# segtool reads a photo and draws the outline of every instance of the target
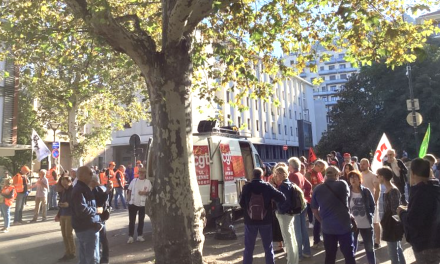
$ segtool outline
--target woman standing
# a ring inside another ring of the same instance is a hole
[[[68,176],[64,176],[59,179],[64,190],[60,194],[60,199],[58,205],[60,209],[54,221],[59,221],[60,223],[63,240],[65,248],[65,253],[63,257],[58,260],[63,261],[69,260],[75,258],[75,243],[73,238],[72,217],[72,208],[70,204],[72,193],[73,188],[72,183],[72,179]]]
[[[393,171],[388,167],[383,167],[379,169],[378,168],[377,173],[380,183],[384,185],[386,189],[383,197],[384,215],[381,221],[383,231],[382,236],[382,240],[386,241],[389,255],[391,260],[391,264],[406,264],[401,245],[401,240],[404,232],[401,233],[398,228],[399,223],[395,221],[390,217],[397,214],[397,209],[400,204],[400,199],[401,195],[398,189],[391,181],[393,177]],[[388,220],[386,224],[384,220]]]
[[[284,253],[283,243],[283,239],[280,227],[280,225],[275,213],[277,207],[274,201],[272,201],[273,214],[272,225],[272,238],[273,242],[278,242],[278,248],[273,250],[275,254],[280,253]],[[274,188],[278,189],[278,186],[276,182],[275,176],[273,173],[268,179],[268,183],[272,185]],[[276,166],[274,166],[274,171],[276,168]]]
[[[1,190],[0,201],[0,208],[2,216],[4,220],[4,226],[0,231],[0,232],[5,233],[9,232],[10,222],[10,208],[16,195],[14,185],[12,185],[12,181],[13,182],[11,178],[5,178],[3,181],[4,186]]]
[[[275,170],[275,175],[279,191],[283,193],[286,197],[286,201],[277,204],[277,209],[276,216],[279,222],[284,242],[285,247],[287,252],[287,264],[297,264],[299,260],[298,249],[296,238],[294,234],[294,215],[289,213],[291,207],[292,193],[292,184],[288,178],[288,173],[287,166],[277,166]]]
[[[373,223],[373,217],[375,210],[375,205],[373,196],[369,189],[364,187],[362,184],[362,174],[357,171],[352,171],[348,173],[348,178],[351,184],[350,191],[349,202],[350,212],[354,217],[357,224],[357,229],[354,235],[354,252],[356,252],[358,247],[358,236],[360,232],[363,239],[367,258],[369,264],[376,264],[376,258],[374,248]]]
[[[348,176],[348,174],[352,171],[354,171],[354,169],[353,165],[348,163],[349,164],[345,164],[343,169],[342,174],[339,178],[339,180],[343,180],[346,181],[349,186],[350,186],[350,182]]]

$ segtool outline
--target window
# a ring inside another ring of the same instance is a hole
[[[337,101],[337,97],[336,96],[332,96],[331,99],[331,101]]]
[[[325,95],[325,97],[323,97],[323,101],[326,102],[328,101],[328,99]]]
[[[340,77],[340,79],[347,79],[347,74],[341,74]]]
[[[285,99],[285,94],[283,90],[282,93],[282,99]]]
[[[250,124],[250,118],[248,118],[247,121],[247,127],[250,131],[251,125],[250,126],[251,122]]]
[[[327,87],[324,86],[320,89],[322,89],[322,92],[327,92]]]
[[[346,68],[346,64],[340,64],[339,67],[341,69],[345,69]]]
[[[246,97],[246,101],[248,108],[250,104],[250,101],[249,96],[247,99]]]
[[[290,131],[292,137],[293,135],[293,127],[290,127]]]
[[[278,134],[281,134],[281,126],[282,125],[278,124]]]
[[[345,55],[344,53],[340,54],[338,56],[339,59],[344,59]]]
[[[237,126],[240,127],[241,125],[241,118],[239,115],[238,120]]]
[[[259,131],[259,122],[260,121],[256,120],[256,130]]]
[[[330,78],[328,79],[332,80],[336,80],[336,76],[334,75],[330,75]]]
[[[287,126],[285,125],[284,127],[285,135],[287,135]]]
[[[324,71],[324,66],[320,66],[320,71]]]
[[[230,93],[228,90],[226,93],[226,102],[229,103],[230,101]]]
[[[273,135],[275,133],[274,126],[274,122],[271,123],[271,129]]]
[[[286,110],[287,109],[283,108],[283,116],[286,117]]]
[[[295,63],[295,61],[294,60],[290,60],[290,65],[294,65]]]
[[[298,128],[296,128],[296,137],[298,137]]]
[[[335,85],[331,86],[330,85],[330,90],[333,91],[337,91],[337,86]]]
[[[255,103],[255,107],[257,111],[258,109],[258,103],[259,103],[256,99]]]
[[[313,85],[313,81],[317,78],[315,77],[311,78],[310,77],[310,81]]]
[[[297,120],[297,112],[295,110],[295,120]]]
[[[292,112],[290,108],[289,110],[289,117],[291,120],[292,116]]]
[[[342,85],[340,87],[341,91],[343,89],[345,89],[345,87],[346,86]]]
[[[335,65],[330,65],[329,68],[329,70],[334,70],[335,69]]]
[[[228,123],[229,126],[229,121],[231,120],[231,116],[229,113],[227,116],[227,120],[226,120]]]
[[[277,111],[277,115],[280,116],[281,114],[281,110],[278,106]]]
[[[265,120],[264,123],[264,131],[267,132],[267,124]]]
[[[263,102],[263,109],[265,113],[266,111],[266,102]]]

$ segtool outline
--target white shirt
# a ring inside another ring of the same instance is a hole
[[[367,213],[365,205],[363,201],[361,193],[359,193],[351,192],[350,209],[351,212],[355,219],[358,228],[369,228],[371,227],[367,217]]]
[[[40,184],[37,184],[36,189],[36,194],[35,196],[40,198],[47,197],[48,193],[48,185],[49,187],[48,181],[46,177],[42,177],[44,178],[38,179],[40,180]],[[45,186],[43,185],[44,183],[45,185]]]
[[[146,191],[150,192],[152,188],[151,182],[150,181],[146,179],[142,180],[138,178],[134,178],[131,182],[128,188],[131,191],[131,195],[129,203],[130,204],[137,206],[145,206],[147,196],[145,195],[139,195],[138,191]]]
[[[376,175],[370,171],[368,170],[362,172],[363,180],[362,185],[369,189],[373,196],[374,198],[375,188],[375,184],[376,186],[379,182],[379,181]]]

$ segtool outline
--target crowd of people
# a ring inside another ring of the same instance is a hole
[[[24,165],[14,177],[5,177],[2,181],[0,200],[0,208],[4,221],[4,226],[0,231],[4,233],[9,232],[11,222],[10,209],[15,199],[15,209],[13,225],[25,224],[22,218],[23,208],[30,190],[36,188],[34,215],[30,223],[36,223],[41,212],[42,221],[47,221],[47,210],[54,209],[58,210],[54,220],[60,224],[65,250],[64,254],[58,261],[68,261],[78,257],[80,263],[109,263],[109,251],[106,233],[106,222],[109,218],[111,210],[119,210],[120,203],[124,210],[128,209],[129,223],[129,230],[128,244],[133,243],[136,220],[138,218],[137,236],[135,241],[144,242],[143,231],[145,212],[145,204],[147,196],[152,188],[151,182],[146,177],[146,171],[139,160],[134,168],[130,163],[127,167],[121,165],[116,169],[116,162],[110,162],[108,168],[100,170],[96,167],[89,167],[85,166],[61,173],[57,173],[58,166],[53,165],[50,170],[41,169],[38,174],[38,178],[35,183],[31,184],[30,169]],[[72,230],[75,230],[78,244],[76,246]]]
[[[381,167],[373,173],[370,168],[370,160],[364,159],[359,160],[348,153],[341,155],[334,151],[327,156],[327,162],[321,159],[308,163],[305,157],[298,158],[294,157],[290,158],[287,163],[279,162],[272,169],[272,174],[267,167],[254,169],[253,179],[243,187],[240,203],[245,212],[244,217],[245,226],[243,264],[252,263],[256,237],[260,233],[265,253],[266,264],[274,264],[274,253],[287,252],[287,264],[296,264],[304,258],[312,257],[311,248],[323,248],[325,252],[325,264],[335,264],[338,246],[347,264],[356,263],[355,255],[358,249],[358,237],[362,237],[367,260],[369,264],[378,264],[375,252],[379,247],[386,246],[392,264],[406,264],[401,244],[403,237],[411,244],[417,264],[440,264],[440,196],[440,188],[438,176],[440,169],[434,156],[429,154],[423,159],[403,160],[397,159],[395,150],[389,149]],[[308,205],[303,211],[293,213],[293,209],[301,199]],[[313,229],[313,244],[309,239],[306,220]],[[301,195],[296,191],[295,186],[301,190]],[[387,244],[381,245],[381,240]]]

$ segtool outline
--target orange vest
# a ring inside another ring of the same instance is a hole
[[[12,205],[13,201],[17,195],[17,192],[16,194],[14,186],[10,185],[11,186],[4,186],[1,192],[2,194],[9,195],[12,191],[13,193],[13,197],[11,198],[4,198],[4,203],[8,206],[10,207]]]
[[[116,170],[116,174],[115,177],[111,178],[112,182],[113,182],[113,186],[114,188],[123,187],[125,186],[125,178],[123,172],[122,172],[118,170],[117,172]],[[118,175],[119,173],[121,185],[119,185],[116,175]]]
[[[13,178],[13,184],[17,193],[22,193],[24,192],[23,177],[20,173],[17,173]]]
[[[139,176],[139,168],[137,165],[134,169],[134,178],[138,178]]]
[[[46,176],[48,180],[49,186],[52,186],[57,184],[57,180],[52,176],[52,172],[56,171],[55,172],[57,171],[55,170],[57,169],[53,168],[48,171]]]
[[[102,172],[99,174],[100,180],[101,185],[106,185],[108,181],[108,179],[105,173],[106,172]]]

